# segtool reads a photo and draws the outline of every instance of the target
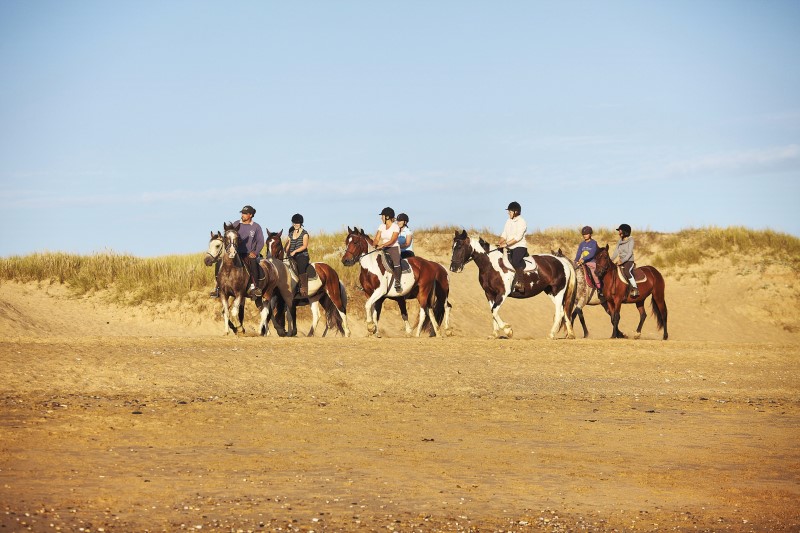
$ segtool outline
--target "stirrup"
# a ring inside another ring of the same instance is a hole
[[[632,288],[630,293],[630,297],[635,298],[639,297],[639,292],[638,288]]]

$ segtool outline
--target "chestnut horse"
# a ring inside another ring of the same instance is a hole
[[[292,316],[292,321],[296,324],[296,311],[297,305],[310,305],[312,316],[311,328],[307,336],[314,336],[320,316],[319,307],[321,303],[326,310],[326,326],[322,336],[326,335],[329,328],[334,329],[344,336],[349,337],[351,333],[348,327],[346,311],[347,299],[345,287],[335,270],[324,262],[309,263],[316,273],[316,278],[310,278],[308,282],[308,298],[295,296],[289,309]],[[298,279],[297,273],[287,265],[286,252],[281,238],[283,231],[277,232],[271,232],[267,229],[266,249],[269,257],[277,259],[285,264],[292,279],[293,290],[296,290]]]
[[[224,324],[224,335],[232,331],[236,334],[246,332],[243,325],[244,305],[250,281],[249,273],[237,250],[239,238],[238,223],[232,224],[224,223],[224,233],[212,233],[208,249],[204,261],[207,266],[212,266],[216,261],[221,261],[218,279]],[[264,296],[254,299],[261,316],[260,335],[270,335],[267,321],[270,315],[271,306],[264,304],[264,299],[268,302],[272,300],[276,305],[276,314],[273,320],[276,330],[281,337],[286,333],[281,320],[277,319],[285,308],[287,300],[291,302],[291,295],[286,276],[282,276],[280,271],[273,262],[261,260],[261,271],[255,276]],[[238,326],[232,322],[232,315],[238,319]],[[229,306],[229,298],[233,298],[232,306]]]
[[[499,308],[507,297],[524,299],[535,296],[543,292],[549,295],[555,306],[554,321],[549,336],[552,340],[564,325],[567,331],[567,338],[574,338],[571,324],[567,318],[571,313],[574,300],[576,287],[574,271],[569,260],[551,255],[534,255],[525,258],[526,264],[524,276],[525,289],[522,293],[512,289],[515,271],[503,252],[497,249],[491,250],[489,244],[482,239],[470,238],[464,229],[461,233],[455,232],[450,270],[454,272],[461,272],[469,261],[475,261],[479,272],[479,281],[484,291],[492,312],[494,336],[511,338],[513,334],[510,324],[504,322],[499,315]]]
[[[665,300],[665,283],[662,275],[655,267],[649,266],[635,267],[633,272],[639,291],[639,296],[635,298],[630,297],[630,286],[619,268],[611,261],[608,250],[608,245],[598,250],[595,256],[596,272],[603,283],[602,291],[605,298],[605,307],[610,316],[613,329],[611,338],[625,338],[624,334],[619,330],[620,310],[622,304],[634,303],[639,311],[640,319],[634,338],[639,339],[641,332],[642,326],[647,316],[644,309],[644,300],[652,294],[651,305],[653,313],[656,317],[658,329],[663,329],[663,340],[668,340],[667,321],[667,308]]]
[[[401,306],[401,311],[405,310],[405,300],[415,298],[419,305],[419,319],[415,336],[419,337],[423,329],[434,335],[441,337],[445,334],[450,335],[449,316],[451,305],[449,301],[449,278],[446,270],[440,264],[417,257],[410,257],[406,260],[412,272],[401,275],[401,291],[396,291],[392,282],[392,269],[387,266],[384,256],[372,244],[371,238],[357,228],[348,228],[342,262],[347,267],[359,262],[361,267],[359,281],[367,296],[365,306],[368,334],[379,336],[378,321],[380,314],[380,304],[384,298],[396,299]],[[406,332],[410,334],[410,326],[406,320]]]

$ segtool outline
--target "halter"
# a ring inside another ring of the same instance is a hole
[[[224,238],[220,236],[221,237],[215,237],[210,240],[213,241],[221,241],[223,246],[220,246],[216,254],[212,254],[207,251],[206,254],[207,256],[211,257],[214,262],[218,262],[224,250]]]

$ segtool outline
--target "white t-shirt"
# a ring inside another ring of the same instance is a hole
[[[393,222],[387,229],[384,223],[379,225],[378,230],[380,233],[380,240],[379,244],[383,244],[390,241],[394,233],[398,233],[399,235],[400,230],[399,226]],[[399,243],[396,241],[391,247],[399,247]]]
[[[513,245],[508,246],[508,248],[513,249],[521,247],[526,247],[525,235],[527,230],[527,226],[525,221],[520,215],[512,219],[510,218],[506,221],[501,237],[507,241],[513,240],[516,241]]]

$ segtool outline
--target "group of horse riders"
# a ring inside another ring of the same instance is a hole
[[[400,292],[401,259],[414,256],[413,247],[413,233],[409,227],[409,216],[403,212],[395,217],[395,210],[386,206],[379,214],[381,220],[372,243],[378,250],[382,250],[392,271],[395,289]],[[499,249],[505,249],[509,261],[515,270],[514,289],[521,292],[525,263],[524,259],[529,255],[525,240],[527,225],[521,214],[521,204],[513,200],[507,207],[508,216],[499,240],[496,244]],[[256,282],[259,255],[265,244],[263,231],[260,225],[252,220],[257,210],[246,204],[240,212],[241,219],[238,231],[240,238],[238,251],[248,270],[251,282],[248,293],[251,298],[262,296]],[[304,218],[298,212],[291,217],[292,227],[288,232],[287,253],[299,277],[298,289],[300,297],[308,297],[309,234],[303,226]],[[631,234],[631,225],[621,223],[616,230],[620,238],[610,259],[621,266],[631,285],[631,297],[638,297],[638,288],[633,274],[634,260],[634,240]],[[584,240],[579,245],[574,259],[576,266],[587,268],[601,298],[602,284],[596,273],[595,256],[599,247],[592,237],[593,229],[589,226],[584,226],[581,231]],[[219,298],[219,283],[209,296]],[[220,267],[218,263],[215,268],[215,279]]]
[[[507,208],[508,216],[499,240],[496,244],[499,249],[505,249],[509,261],[515,270],[515,276],[513,284],[514,289],[523,292],[522,282],[525,265],[524,258],[528,256],[525,240],[527,225],[521,214],[521,205],[515,201],[511,201]],[[633,274],[634,262],[634,240],[631,236],[631,226],[627,224],[620,224],[616,230],[620,238],[613,253],[610,257],[615,263],[622,266],[624,273],[631,285],[631,297],[638,297],[638,288]],[[578,247],[575,259],[576,266],[588,268],[599,295],[602,299],[602,284],[595,271],[596,264],[594,258],[598,250],[598,245],[592,237],[593,229],[589,226],[584,226],[581,231],[583,240]]]
[[[382,250],[392,269],[395,288],[400,291],[401,259],[414,256],[413,247],[413,233],[409,227],[409,218],[407,214],[401,213],[395,217],[395,211],[390,207],[386,207],[380,213],[381,223],[372,242],[376,248]],[[245,205],[240,212],[241,217],[238,232],[240,240],[238,252],[244,263],[250,277],[248,296],[252,298],[263,296],[256,281],[260,253],[265,244],[264,234],[260,225],[252,219],[257,211],[250,205]],[[296,213],[291,217],[292,227],[288,232],[287,254],[298,275],[299,281],[298,286],[299,296],[304,298],[308,296],[308,266],[310,262],[309,251],[309,234],[303,226],[304,220],[302,214]],[[218,275],[220,266],[218,262],[215,266],[216,287],[209,295],[219,299],[219,288]]]

